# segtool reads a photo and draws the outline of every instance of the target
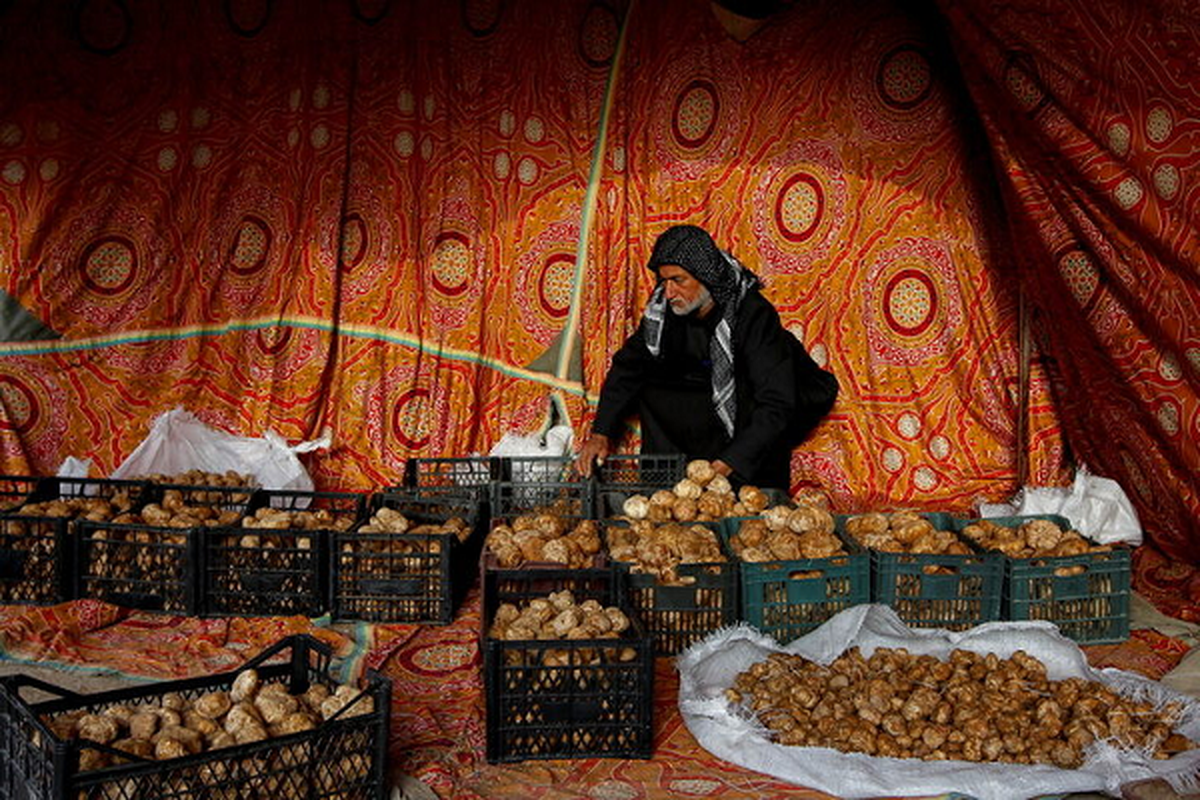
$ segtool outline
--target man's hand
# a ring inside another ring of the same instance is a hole
[[[588,438],[579,452],[575,462],[576,471],[584,477],[590,477],[594,466],[602,464],[612,451],[612,445],[609,437],[605,435],[592,433]]]
[[[727,477],[732,473],[732,469],[728,464],[721,460],[714,460],[711,464],[712,467],[717,474]]]

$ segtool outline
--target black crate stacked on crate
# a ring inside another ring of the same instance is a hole
[[[0,475],[0,513],[11,511],[24,504],[31,494],[37,489],[39,478],[34,476]]]
[[[608,520],[602,523],[605,546],[628,602],[641,618],[654,642],[656,655],[673,657],[716,630],[736,622],[738,613],[738,564],[732,560],[719,532],[719,522],[689,523],[683,526],[700,525],[711,532],[725,560],[680,564],[674,569],[679,581],[670,584],[664,583],[654,574],[635,570],[635,564],[617,559],[611,544],[614,531],[629,527],[628,521]]]
[[[479,527],[486,533],[490,519],[491,487],[494,482],[500,479],[502,472],[501,458],[491,456],[470,456],[466,457],[437,457],[409,459],[405,465],[404,487],[393,487],[384,491],[391,492],[399,489],[408,494],[412,493],[433,499],[466,495],[479,503]]]
[[[205,616],[319,616],[328,610],[329,541],[335,531],[351,529],[360,523],[366,507],[366,495],[358,493],[285,490],[260,490],[254,494],[239,527],[201,530],[203,579],[200,605]]]
[[[783,644],[806,634],[840,612],[855,605],[869,603],[871,598],[871,561],[867,550],[844,536],[838,535],[846,554],[820,558],[776,559],[760,562],[744,561],[734,555],[739,567],[740,618]],[[732,554],[731,540],[738,534],[744,521],[762,517],[732,517],[722,520],[720,531],[725,544]]]
[[[871,551],[872,601],[890,606],[903,622],[911,626],[963,630],[982,623],[1000,620],[1004,564],[1000,554],[982,552],[967,543],[972,551],[966,555]],[[937,530],[956,531],[957,523],[952,515],[937,513],[923,513],[919,516],[929,521]],[[846,522],[855,515],[835,515],[836,531],[850,541],[854,539],[846,530]]]
[[[600,518],[616,517],[622,514],[625,501],[635,495],[651,496],[657,490],[671,489],[686,476],[686,458],[681,455],[659,455],[617,454],[608,456],[593,473],[595,487],[593,505],[596,516]]]
[[[335,621],[359,620],[394,623],[450,624],[460,601],[474,581],[484,533],[481,503],[474,493],[432,492],[412,488],[391,490],[371,498],[369,513],[374,521],[378,517],[399,514],[408,522],[405,532],[364,532],[364,526],[331,535],[330,610]],[[377,522],[371,527],[386,527]]]
[[[1069,556],[1041,556],[1019,559],[1005,554],[1002,615],[1004,620],[1045,620],[1055,623],[1063,635],[1081,644],[1115,644],[1127,641],[1130,631],[1131,549],[1124,546],[1115,546],[1108,550],[1096,550]],[[1030,515],[988,519],[990,523],[1014,529],[1026,522],[1039,519],[1052,522],[1064,531],[1071,529],[1070,520],[1058,515]],[[960,520],[960,530],[980,520]]]
[[[0,797],[28,800],[74,800],[81,797],[132,800],[151,798],[257,798],[296,797],[383,800],[391,795],[385,772],[391,683],[373,671],[345,697],[350,705],[307,730],[161,760],[143,758],[80,738],[58,736],[49,720],[80,712],[101,715],[112,709],[160,705],[166,695],[190,704],[214,692],[230,692],[237,678],[253,668],[263,685],[281,684],[291,696],[301,695],[315,685],[333,691],[340,685],[330,673],[330,648],[308,636],[293,636],[280,641],[235,671],[86,695],[76,693],[27,676],[0,678]]]
[[[74,598],[73,570],[73,540],[81,518],[106,519],[135,508],[144,502],[147,484],[137,481],[78,478],[46,477],[41,479],[12,478],[5,484],[7,500],[14,501],[24,493],[21,504],[0,515],[0,603],[23,604],[53,604]]]
[[[623,602],[612,572],[606,569],[487,570],[483,576],[482,642],[486,717],[486,757],[490,763],[542,759],[579,758],[649,758],[654,744],[652,723],[654,662],[652,642],[636,613]],[[507,640],[487,635],[498,607],[505,602],[518,606],[565,589],[570,590],[577,605],[591,599],[606,607],[621,607],[631,624],[618,638]]]
[[[491,489],[491,514],[493,521],[509,521],[524,514],[555,514],[570,518],[593,518],[592,492],[590,484],[581,480],[571,481],[528,482],[524,481],[501,481],[493,483]]]
[[[239,524],[256,490],[246,487],[211,486],[153,483],[148,488],[148,502],[139,508],[139,522],[80,521],[75,540],[74,584],[76,597],[98,599],[132,609],[194,615],[201,613],[200,586],[202,578],[202,533],[205,529]]]
[[[502,478],[502,466],[500,457],[484,456],[463,457],[412,458],[406,461],[404,486],[410,488],[447,489],[467,490],[479,493],[481,500],[486,500],[490,483]]]

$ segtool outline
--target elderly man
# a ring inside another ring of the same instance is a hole
[[[636,411],[641,421],[643,454],[683,454],[689,459],[705,458],[736,483],[787,490],[790,485],[790,453],[831,409],[838,391],[837,379],[814,362],[800,342],[782,326],[776,309],[759,293],[760,279],[729,254],[719,249],[707,232],[697,226],[683,225],[670,228],[657,239],[648,266],[659,279],[639,326],[615,355],[602,388],[592,431],[578,455],[576,466],[586,476],[613,451],[627,416]]]

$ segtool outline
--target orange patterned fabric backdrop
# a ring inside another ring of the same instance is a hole
[[[1006,499],[1020,483],[1063,483],[1075,456],[1127,485],[1162,546],[1189,554],[1195,526],[1196,353],[1194,340],[1196,169],[1184,155],[1196,145],[1195,14],[1165,21],[1128,0],[1117,48],[1112,26],[1081,3],[947,3],[918,12],[902,1],[788,3],[744,42],[727,31],[707,0],[411,0],[42,3],[14,0],[0,10],[0,301],[0,466],[9,473],[52,472],[66,455],[92,458],[96,474],[108,474],[143,439],[154,416],[180,404],[215,426],[252,436],[271,428],[297,442],[331,430],[334,447],[305,458],[319,488],[372,488],[398,481],[406,458],[484,453],[505,433],[537,430],[557,396],[582,437],[611,354],[636,324],[652,283],[643,266],[655,235],[678,221],[703,225],[762,277],[785,322],[843,385],[836,409],[793,459],[793,482],[824,486],[842,511],[903,506],[965,511],[978,499]],[[1186,78],[1142,87],[1147,63],[1179,66]],[[1051,126],[1029,106],[1031,86],[1073,129]],[[1021,303],[1032,311],[1037,348],[1023,361]],[[1127,204],[1122,170],[1138,176],[1141,201]]]

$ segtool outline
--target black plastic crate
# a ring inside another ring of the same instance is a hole
[[[602,485],[617,486],[652,486],[662,488],[671,488],[686,476],[686,459],[681,455],[627,454],[614,454],[606,457],[593,473],[597,482]]]
[[[201,530],[203,577],[200,605],[206,616],[249,616],[290,615],[319,616],[327,611],[329,537],[333,531],[350,529],[360,523],[367,496],[357,493],[300,491],[293,490],[261,490],[256,492],[239,527]]]
[[[518,482],[500,481],[492,484],[490,511],[493,520],[509,520],[526,513],[550,513],[568,517],[593,517],[591,484],[580,482]]]
[[[412,458],[406,461],[404,485],[408,487],[424,487],[485,488],[493,481],[501,479],[501,461],[499,457],[487,456],[469,457]]]
[[[870,554],[858,544],[840,535],[845,555],[817,558],[749,562],[738,559],[741,609],[740,618],[784,645],[813,630],[841,611],[858,604],[870,602],[871,584]],[[720,532],[727,549],[733,536],[738,534],[742,521],[754,518],[727,518],[721,522]]]
[[[582,758],[650,758],[653,746],[653,694],[654,660],[651,639],[635,613],[624,604],[613,574],[607,570],[498,570],[485,573],[483,588],[482,644],[486,711],[486,758],[491,763],[541,759]],[[517,605],[562,589],[571,589],[577,603],[593,598],[604,606],[619,606],[629,618],[630,626],[619,638],[563,640],[500,640],[486,636],[497,606],[506,601]]]
[[[73,598],[73,588],[71,577],[71,550],[68,519],[14,514],[0,515],[0,604],[55,604]]]
[[[200,612],[197,587],[200,577],[201,540],[202,528],[180,528],[130,523],[110,523],[81,520],[74,536],[74,596],[78,598],[96,598],[122,607],[151,611],[196,615]]]
[[[47,477],[38,479],[19,479],[9,485],[15,494],[25,493],[20,506],[0,516],[0,603],[25,604],[53,604],[74,598],[72,533],[83,515],[97,519],[112,518],[144,501],[146,486],[144,482],[98,479]]]
[[[738,563],[732,559],[722,540],[716,523],[689,523],[702,524],[712,532],[727,561],[680,564],[675,571],[684,585],[665,585],[653,574],[632,571],[632,563],[617,560],[608,548],[611,560],[630,606],[637,612],[653,639],[656,656],[674,656],[713,632],[736,622],[738,611]],[[607,548],[610,528],[624,526],[619,522],[606,522],[604,533]]]
[[[595,493],[593,503],[596,516],[604,518],[622,514],[624,502],[630,497],[637,494],[648,496],[661,489],[671,489],[686,476],[686,459],[681,455],[659,455],[618,454],[609,456],[594,470]]]
[[[500,456],[499,477],[500,482],[555,484],[570,483],[585,483],[589,482],[575,469],[575,456]]]
[[[169,692],[188,702],[216,690],[229,691],[237,677],[253,667],[264,684],[279,683],[295,696],[318,684],[332,690],[336,683],[329,674],[330,654],[328,646],[308,636],[292,636],[277,643],[236,671],[84,695],[23,675],[0,678],[0,796],[25,800],[74,800],[81,797],[114,800],[294,797],[365,800],[385,800],[389,795],[386,768],[390,682],[370,670],[350,702],[369,697],[374,709],[367,713],[333,715],[310,730],[158,761],[148,760],[80,739],[62,739],[45,720],[47,716],[82,711],[97,713],[119,706],[131,707],[159,703]],[[81,761],[120,753],[127,762],[93,769],[81,769]]]
[[[379,622],[445,624],[451,622],[459,603],[475,579],[484,534],[481,504],[471,496],[457,495],[427,496],[390,492],[372,497],[370,512],[374,514],[385,507],[402,513],[410,523],[409,533],[363,533],[360,529],[332,533],[330,563],[330,610],[334,621],[362,620]],[[417,526],[440,525],[455,517],[463,519],[469,532],[465,541],[453,533],[412,532]]]
[[[25,502],[37,488],[40,479],[32,476],[0,475],[0,512],[12,511]]]

